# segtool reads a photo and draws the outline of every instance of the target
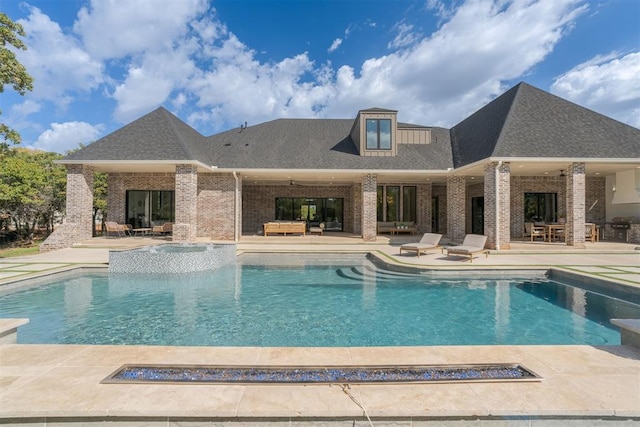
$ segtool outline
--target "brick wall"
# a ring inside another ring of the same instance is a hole
[[[362,233],[362,226],[363,212],[362,208],[363,198],[362,183],[359,182],[354,184],[351,188],[351,196],[352,204],[351,202],[352,212],[349,216],[352,218],[353,228],[351,232],[361,235]],[[346,229],[343,231],[347,231]]]
[[[585,204],[586,213],[585,214],[586,222],[600,224],[604,224],[606,220],[606,179],[603,177],[586,177]]]
[[[427,232],[431,232],[432,204],[432,184],[430,183],[421,183],[416,185],[416,223],[419,232],[423,233]]]

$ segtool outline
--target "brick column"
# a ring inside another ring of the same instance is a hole
[[[197,237],[209,237],[216,240],[235,240],[236,215],[241,214],[237,201],[241,196],[241,177],[238,177],[238,188],[236,188],[236,179],[232,173],[199,173],[197,179],[198,183],[197,202]]]
[[[122,174],[109,173],[107,180],[107,220],[125,224],[127,222],[126,213],[126,191],[124,179]]]
[[[488,236],[487,243],[487,247],[494,249],[510,249],[510,223],[511,219],[510,210],[510,164],[507,162],[493,162],[486,165],[484,169],[484,234]]]
[[[572,163],[568,168],[566,179],[566,206],[567,214],[565,231],[566,235],[566,244],[578,248],[585,248],[585,220],[586,216],[585,209],[586,180],[584,163]]]
[[[366,241],[375,241],[377,236],[377,211],[376,207],[377,203],[377,180],[375,175],[364,175],[362,181],[362,238]]]
[[[427,232],[432,232],[431,228],[432,226],[432,185],[430,181],[426,183],[417,184],[416,195],[416,211],[416,222],[418,227],[418,231],[422,233]]]
[[[68,165],[67,170],[67,182],[66,217],[67,223],[72,223],[77,225],[77,236],[84,238],[92,238],[92,217],[93,201],[94,179],[94,171],[93,167],[82,165]]]
[[[466,233],[465,227],[466,219],[465,203],[466,195],[466,182],[465,177],[451,175],[447,177],[447,237],[453,241],[458,242],[462,242]]]
[[[173,227],[173,241],[195,241],[197,233],[197,169],[195,165],[182,164],[176,165],[175,186],[175,223]]]

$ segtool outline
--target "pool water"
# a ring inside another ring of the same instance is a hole
[[[389,346],[536,344],[620,344],[619,332],[608,322],[612,318],[640,318],[640,306],[550,281],[540,274],[513,278],[487,277],[446,278],[380,270],[363,256],[332,257],[323,260],[317,257],[260,255],[242,255],[236,265],[227,265],[215,271],[175,275],[85,274],[0,296],[0,318],[30,318],[30,323],[19,329],[18,343],[232,346]]]

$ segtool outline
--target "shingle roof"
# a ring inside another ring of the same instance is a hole
[[[162,160],[190,161],[195,160],[210,164],[208,157],[204,149],[206,145],[205,137],[164,108],[161,107],[68,156],[64,160],[139,160],[143,161]]]
[[[64,161],[196,161],[221,168],[248,169],[254,168],[267,169],[440,170],[462,166],[492,157],[501,158],[640,158],[640,129],[629,126],[521,82],[451,129],[431,128],[433,143],[423,145],[399,144],[396,157],[361,157],[349,135],[354,119],[280,119],[240,129],[234,129],[206,138],[164,108],[159,108],[65,158]],[[399,128],[425,128],[420,125],[398,123]]]
[[[279,119],[243,129],[235,129],[208,138],[208,153],[214,165],[223,168],[327,169],[370,169],[393,170],[410,169],[414,170],[445,169],[452,166],[451,150],[448,130],[439,128],[431,130],[437,135],[437,143],[425,145],[399,145],[396,157],[360,157],[353,141],[348,135],[353,123],[352,119]]]
[[[627,125],[524,83],[520,83],[497,98],[452,128],[451,132],[452,146],[456,167],[491,157],[572,158],[640,158],[640,129]]]

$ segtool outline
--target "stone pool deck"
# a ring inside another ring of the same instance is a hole
[[[505,426],[560,425],[579,426],[640,423],[640,348],[628,346],[478,346],[363,348],[257,348],[45,345],[0,344],[0,424],[25,426],[74,425],[181,426],[265,424],[271,426],[308,425],[340,426],[369,425],[368,416],[376,426],[495,425]],[[125,363],[260,365],[343,365],[520,363],[545,378],[539,382],[355,385],[345,389],[337,385],[242,385],[100,384],[103,379]],[[239,251],[264,252],[373,252],[392,263],[429,268],[450,269],[543,268],[556,267],[640,287],[640,252],[632,245],[597,243],[583,251],[564,246],[541,246],[513,243],[511,251],[500,251],[474,259],[473,264],[454,257],[446,258],[438,251],[425,256],[398,255],[398,239],[381,239],[375,243],[364,243],[357,239],[336,241],[332,238],[274,238],[242,238],[238,245]],[[122,248],[159,242],[140,238],[102,242],[94,240],[76,248],[16,258],[0,258],[0,291],[14,286],[11,282],[80,266],[106,266],[109,247]]]

